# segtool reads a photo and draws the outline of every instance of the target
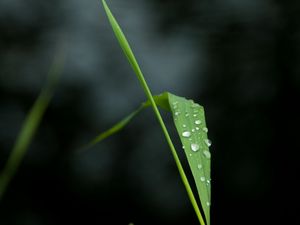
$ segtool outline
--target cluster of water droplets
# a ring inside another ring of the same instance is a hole
[[[192,121],[191,124],[181,124],[182,128],[181,136],[186,139],[190,142],[189,147],[190,145],[191,152],[189,155],[191,158],[193,155],[192,153],[196,153],[197,152],[202,151],[203,156],[208,160],[211,158],[211,154],[208,149],[211,145],[212,144],[210,140],[205,136],[208,132],[208,128],[204,125],[204,121],[201,121],[199,118],[200,113],[204,113],[199,108],[200,106],[192,101],[191,102],[192,112],[185,111],[181,112],[178,108],[178,102],[173,102],[173,106],[175,117],[175,121],[179,115],[184,116],[187,118],[189,117],[190,121]],[[200,177],[200,181],[204,183],[208,186],[210,185],[211,181],[208,177],[207,179],[204,175]],[[203,165],[199,163],[196,167],[200,170],[203,170]],[[211,203],[207,201],[205,206],[210,207]],[[189,129],[186,127],[190,127],[190,125],[193,127]],[[185,149],[185,146],[182,147]]]
[[[186,111],[184,114],[185,117],[190,117],[193,122],[193,128],[190,130],[186,129],[188,125],[184,124],[182,125],[183,129],[182,134],[181,132],[182,137],[187,138],[190,142],[191,140],[190,148],[193,152],[197,152],[201,149],[201,145],[195,141],[194,143],[193,140],[193,135],[201,135],[201,130],[206,133],[208,132],[208,128],[204,126],[202,126],[203,122],[199,119],[197,118],[200,112],[199,111],[199,105],[191,101],[191,105],[193,113],[190,116],[190,113]],[[182,114],[181,113],[178,109],[178,103],[176,100],[174,103],[173,101],[173,106],[175,117],[175,120],[177,120],[177,117]],[[203,155],[209,160],[211,156],[209,151],[204,149],[203,151]],[[212,146],[211,145],[211,141],[209,139],[205,138],[204,140],[204,144],[208,147]]]

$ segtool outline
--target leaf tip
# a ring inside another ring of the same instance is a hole
[[[106,12],[108,9],[108,8],[107,4],[105,0],[102,0],[102,4]]]

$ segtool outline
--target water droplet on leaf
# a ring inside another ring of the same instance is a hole
[[[209,159],[211,158],[211,153],[209,151],[205,150],[206,151],[203,151],[204,156]]]
[[[196,120],[195,123],[196,124],[198,125],[201,124],[201,120]]]
[[[205,139],[204,141],[207,146],[210,147],[212,143],[211,142],[209,139]]]
[[[195,152],[199,150],[199,145],[195,143],[192,143],[191,146],[192,151],[196,151]]]
[[[183,137],[190,137],[191,135],[192,134],[188,131],[184,131],[182,134]]]

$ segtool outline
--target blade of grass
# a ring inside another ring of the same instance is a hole
[[[140,107],[133,112],[131,113],[119,122],[107,130],[101,133],[96,137],[92,140],[86,145],[79,149],[79,152],[81,152],[87,149],[92,147],[99,142],[118,132],[126,126],[138,113],[144,109],[146,105],[142,104]]]
[[[107,130],[103,132],[102,132],[93,139],[87,144],[79,149],[78,152],[81,152],[88,149],[92,147],[103,140],[116,133],[123,129],[132,119],[144,109],[152,105],[150,104],[149,100],[140,105],[139,108],[134,111],[117,123]],[[153,96],[155,103],[164,109],[170,111],[170,108],[168,102],[168,93],[163,93],[163,94],[155,96]]]
[[[182,143],[187,159],[195,181],[202,208],[204,212],[207,224],[210,225],[210,216],[211,194],[211,186],[210,171],[211,155],[209,151],[209,147],[211,143],[207,136],[208,128],[207,130],[205,119],[204,108],[190,100],[169,93],[169,102],[173,117],[175,125]]]
[[[202,207],[208,225],[210,224],[210,206],[211,200],[210,167],[210,154],[209,150],[210,142],[207,136],[208,130],[206,126],[204,111],[203,107],[195,103],[191,100],[171,94],[171,93],[166,92],[157,96],[153,96],[157,105],[171,113],[184,150],[195,182]],[[141,104],[139,108],[108,130],[100,134],[88,144],[88,148],[121,130],[142,110],[150,106],[150,102],[148,101]]]
[[[180,175],[194,209],[201,225],[205,225],[203,218],[200,211],[189,183],[184,171],[169,134],[161,116],[150,90],[147,84],[139,66],[131,49],[121,29],[118,24],[107,5],[105,1],[106,0],[102,0],[103,5],[111,25],[116,37],[117,38],[122,49],[133,69],[147,97],[150,102],[154,112],[162,129],[166,139],[170,148],[176,164]]]
[[[19,134],[18,135],[11,153],[5,165],[3,170],[0,175],[0,200],[1,200],[9,184],[16,172],[30,144],[37,129],[48,106],[53,94],[58,78],[62,71],[64,60],[64,56],[65,52],[62,50],[54,60],[48,74],[48,80],[46,85],[41,92],[30,111],[26,117]]]

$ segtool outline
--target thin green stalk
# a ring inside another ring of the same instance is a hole
[[[167,129],[164,123],[160,113],[154,100],[151,92],[147,84],[142,72],[128,43],[123,33],[116,20],[115,20],[106,3],[105,0],[102,0],[105,10],[108,15],[109,20],[112,25],[115,34],[128,60],[137,76],[144,91],[151,104],[151,105],[166,138],[168,144],[170,148],[176,164],[180,175],[187,192],[190,200],[198,218],[201,225],[205,225],[205,223],[202,216],[195,198],[187,178],[184,171],[177,154],[173,143],[171,139]]]
[[[59,76],[62,71],[64,60],[64,55],[65,53],[63,48],[55,59],[49,71],[48,76],[48,80],[47,85],[43,88],[41,92],[30,111],[27,115],[20,131],[16,140],[13,148],[5,165],[3,170],[0,174],[0,201],[17,171],[21,163],[34,136],[46,110],[53,95],[56,84]]]
[[[145,108],[150,104],[148,104],[143,103],[138,109],[133,112],[116,124],[109,129],[104,132],[103,132],[91,141],[86,145],[80,148],[77,152],[80,153],[95,145],[97,143],[103,140],[117,132],[127,125],[132,119],[134,117],[138,114]]]

